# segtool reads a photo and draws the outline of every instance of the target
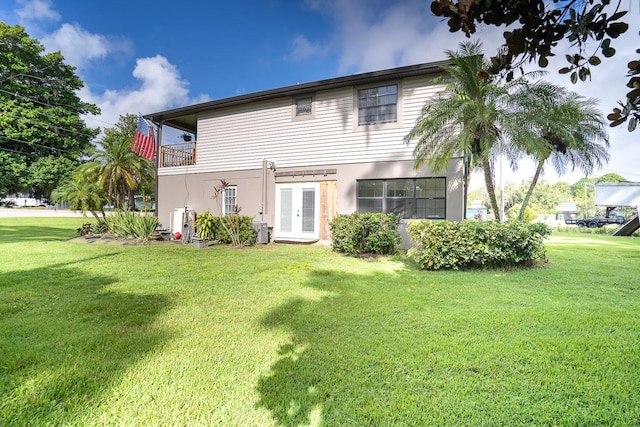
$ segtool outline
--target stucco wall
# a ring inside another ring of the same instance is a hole
[[[159,177],[158,213],[161,224],[166,228],[170,228],[170,218],[175,209],[189,206],[198,213],[208,209],[215,214],[220,214],[220,203],[213,198],[214,188],[223,179],[237,187],[237,203],[242,209],[241,214],[254,216],[255,220],[266,221],[271,227],[275,220],[275,184],[289,182],[318,182],[328,180],[337,181],[337,202],[339,214],[348,214],[357,210],[356,185],[358,179],[380,179],[443,176],[447,177],[447,196],[446,205],[447,219],[457,221],[463,219],[463,190],[461,164],[461,160],[452,160],[446,173],[434,174],[425,168],[415,172],[412,161],[338,164],[316,166],[312,168],[300,167],[276,168],[278,173],[327,170],[335,173],[313,175],[309,173],[292,176],[277,176],[274,171],[258,164],[256,169],[231,172],[190,173],[181,175],[167,175]]]

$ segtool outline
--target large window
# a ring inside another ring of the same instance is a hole
[[[403,218],[430,219],[444,219],[446,215],[446,180],[443,176],[435,178],[415,178],[380,180],[360,180],[357,184],[357,204],[358,212],[396,213]]]
[[[396,123],[397,119],[398,85],[391,85],[371,88],[361,89],[357,91],[358,95],[358,125],[365,125],[391,123]]]
[[[224,189],[223,194],[223,215],[227,216],[236,214],[237,198],[237,186],[229,186]]]

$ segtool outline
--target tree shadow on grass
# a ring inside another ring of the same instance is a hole
[[[100,398],[119,378],[120,374],[138,360],[168,339],[167,333],[154,326],[154,320],[170,308],[171,302],[166,296],[151,294],[130,294],[104,289],[115,280],[104,275],[88,275],[81,267],[66,264],[0,274],[0,389],[0,425],[56,425],[73,424],[89,409],[100,404]],[[72,264],[82,264],[86,259]]]
[[[272,367],[270,374],[260,379],[257,388],[261,398],[257,406],[268,409],[278,424],[284,426],[313,425],[420,425],[420,420],[415,418],[428,402],[426,384],[431,371],[419,349],[412,350],[406,343],[424,336],[424,325],[410,326],[411,316],[405,317],[404,312],[415,312],[405,301],[402,308],[395,306],[395,298],[402,298],[406,301],[406,289],[398,289],[395,283],[399,273],[382,273],[363,275],[325,271],[311,272],[307,285],[325,295],[318,299],[295,299],[269,313],[263,320],[265,327],[292,330],[292,341],[281,346],[278,360]],[[380,293],[367,291],[366,287],[380,289]],[[415,309],[420,311],[422,303],[416,302]]]
[[[27,226],[19,225],[0,225],[0,244],[7,243],[11,243],[45,241],[56,241],[65,240],[75,236],[74,229],[67,226],[62,226],[58,227],[46,224],[47,219],[42,217],[43,225],[31,225]]]

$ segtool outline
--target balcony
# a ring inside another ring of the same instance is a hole
[[[175,144],[163,145],[160,148],[160,167],[165,167],[184,166],[195,165],[196,159],[196,141],[188,142]]]

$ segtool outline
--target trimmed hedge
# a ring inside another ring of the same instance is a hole
[[[538,259],[546,260],[546,250],[543,241],[551,232],[549,227],[542,223],[533,224],[515,221],[506,222],[466,220],[459,222],[425,221],[411,221],[407,229],[408,234],[416,246],[408,250],[408,256],[416,262],[423,269],[431,270],[494,267],[503,267],[527,265]]]
[[[330,222],[330,227],[332,234],[332,246],[334,251],[353,255],[369,253],[374,254],[392,254],[398,252],[400,246],[401,236],[397,229],[401,218],[397,215],[376,213],[354,213],[350,215],[339,215]]]

